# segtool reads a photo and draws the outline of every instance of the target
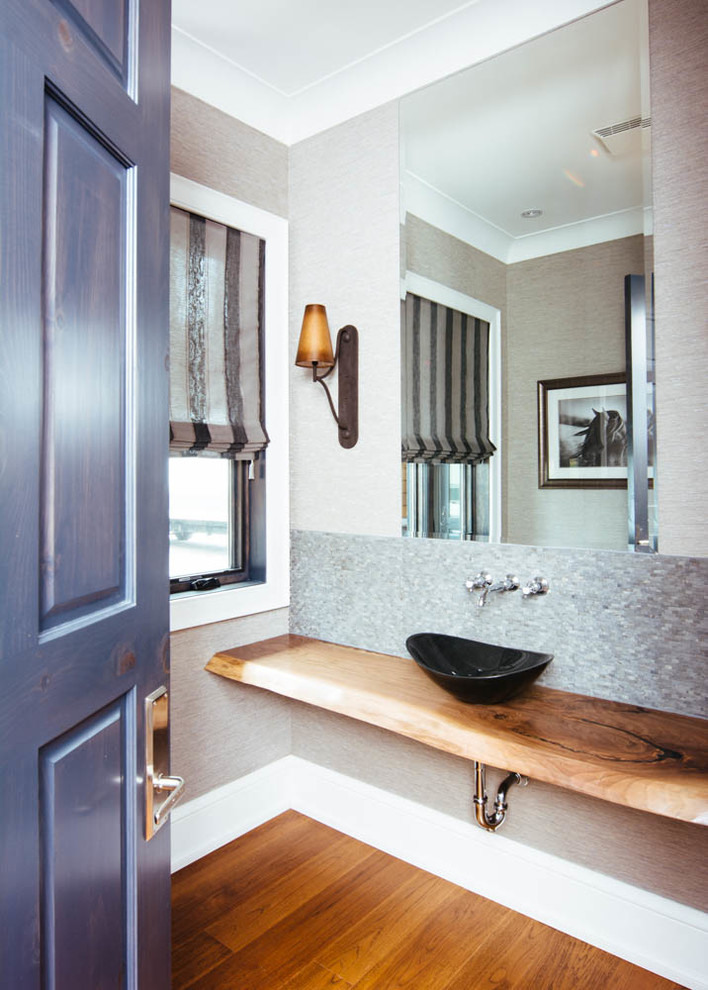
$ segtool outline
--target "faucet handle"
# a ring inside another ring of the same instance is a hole
[[[465,586],[470,593],[476,590],[487,588],[493,583],[493,579],[490,573],[486,572],[479,572],[474,578],[466,579]]]
[[[540,576],[537,576],[527,582],[522,589],[522,596],[526,598],[537,595],[544,595],[548,593],[549,589],[549,582],[544,578]]]
[[[515,591],[520,587],[520,583],[517,577],[513,574],[507,574],[506,579],[504,583],[505,587],[504,588],[505,591]]]

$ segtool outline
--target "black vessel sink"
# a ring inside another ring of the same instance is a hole
[[[433,633],[419,633],[409,637],[406,642],[407,649],[418,664],[433,680],[460,700],[471,703],[491,704],[507,700],[516,695],[537,678],[552,659],[552,655],[488,644],[455,636]]]

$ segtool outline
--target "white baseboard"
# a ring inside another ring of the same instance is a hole
[[[289,768],[294,757],[289,756],[175,808],[171,816],[172,872],[177,871],[276,816],[293,807]]]
[[[290,808],[410,863],[693,990],[708,990],[708,916],[697,910],[524,845],[370,785],[290,755],[258,771],[176,809],[172,818],[173,869],[178,869]]]

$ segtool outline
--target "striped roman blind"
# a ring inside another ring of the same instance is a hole
[[[170,451],[176,453],[208,453],[229,458],[251,460],[269,444],[264,421],[263,365],[264,281],[265,243],[262,239],[172,206],[170,257]]]
[[[489,437],[489,323],[408,292],[402,307],[402,459],[407,462],[456,463],[478,463],[490,458],[495,448]]]

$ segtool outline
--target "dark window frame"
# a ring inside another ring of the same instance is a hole
[[[266,453],[262,452],[255,462],[232,460],[229,475],[229,496],[230,516],[228,526],[228,534],[230,566],[224,569],[197,573],[170,578],[170,596],[190,592],[212,591],[221,588],[231,588],[247,582],[265,581],[265,469]]]

